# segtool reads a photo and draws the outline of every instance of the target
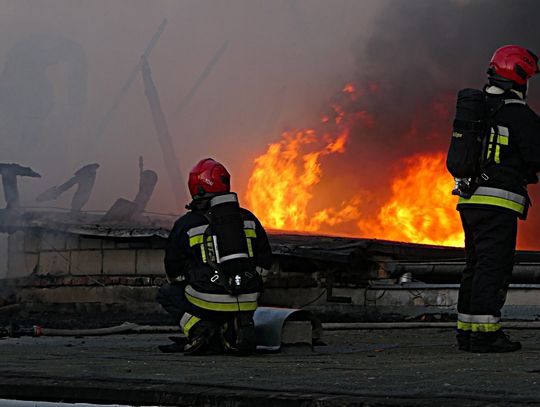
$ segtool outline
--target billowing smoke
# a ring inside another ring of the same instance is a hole
[[[373,202],[366,199],[361,203],[376,208],[387,196],[391,178],[401,171],[400,160],[421,151],[446,151],[457,89],[483,85],[487,62],[498,45],[518,43],[540,52],[540,40],[536,34],[538,3],[533,0],[510,1],[498,0],[364,0],[309,1],[285,0],[272,2],[192,0],[178,2],[135,0],[88,0],[77,2],[65,0],[0,1],[0,162],[17,162],[42,174],[42,179],[24,179],[20,184],[22,206],[37,205],[35,198],[52,186],[64,184],[81,166],[99,162],[94,190],[85,209],[108,209],[120,196],[131,200],[137,193],[140,155],[144,157],[144,168],[154,170],[160,177],[147,209],[159,212],[178,212],[140,74],[123,97],[103,132],[97,131],[163,19],[169,22],[148,58],[183,176],[199,158],[212,156],[226,163],[233,176],[233,187],[243,196],[255,157],[263,153],[268,143],[275,142],[283,128],[314,127],[322,103],[349,81],[355,83],[360,97],[344,107],[358,113],[345,153],[325,156],[325,178],[318,187],[316,205],[327,206],[348,198],[351,191],[367,192]],[[532,242],[534,226],[540,224],[540,215],[533,209],[525,232]],[[531,106],[536,106],[540,89],[533,79],[530,94]],[[68,207],[72,195],[66,194],[50,205]]]
[[[482,87],[485,83],[485,72],[493,51],[503,45],[516,43],[540,53],[540,36],[536,30],[540,5],[536,0],[509,1],[501,0],[481,0],[471,1],[449,0],[434,1],[428,0],[389,0],[373,22],[373,29],[367,38],[359,37],[354,47],[357,70],[354,80],[359,92],[358,102],[348,106],[348,110],[368,113],[372,126],[367,126],[365,120],[358,120],[352,135],[349,149],[344,157],[334,157],[332,166],[335,179],[346,178],[348,185],[376,191],[380,202],[388,193],[389,180],[401,170],[400,160],[419,152],[434,152],[447,150],[457,90],[464,87]],[[535,233],[540,225],[540,215],[534,207],[520,237],[529,247],[537,247]],[[540,79],[532,79],[529,95],[529,102],[533,108],[540,105]],[[540,200],[539,187],[531,187],[533,202]],[[365,176],[354,171],[354,177],[347,176],[353,167],[357,169],[360,162]]]
[[[21,198],[23,206],[36,205],[35,197],[50,187],[65,182],[83,165],[99,163],[94,190],[86,209],[108,209],[119,196],[131,199],[137,192],[139,168],[137,159],[143,155],[145,168],[155,170],[160,178],[148,209],[159,212],[179,212],[174,197],[139,72],[118,104],[117,98],[162,21],[167,18],[167,24],[148,59],[183,177],[200,158],[212,156],[226,163],[233,174],[233,187],[242,193],[254,158],[284,125],[303,125],[334,86],[339,76],[348,77],[354,66],[350,51],[352,40],[369,31],[371,17],[379,7],[376,1],[358,3],[352,0],[302,2],[287,0],[273,2],[190,0],[174,2],[166,0],[120,0],[112,3],[105,0],[32,0],[26,1],[0,0],[0,162],[17,162],[43,175],[40,180],[20,180]],[[47,205],[69,207],[72,191]]]

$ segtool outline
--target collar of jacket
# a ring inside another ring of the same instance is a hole
[[[485,92],[490,95],[497,96],[501,96],[507,99],[515,98],[517,96],[520,100],[524,100],[524,98],[522,92],[517,91],[513,89],[511,89],[507,92],[500,88],[499,87],[487,85],[485,88]]]

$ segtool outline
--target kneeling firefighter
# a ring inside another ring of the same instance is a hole
[[[504,334],[500,323],[501,309],[504,304],[513,269],[517,230],[517,218],[525,219],[530,202],[526,186],[537,182],[540,169],[540,119],[526,103],[528,80],[538,73],[538,58],[534,53],[520,46],[508,45],[497,49],[492,57],[488,71],[488,83],[482,90],[464,89],[458,93],[458,97],[452,139],[447,159],[447,167],[456,179],[456,187],[453,193],[459,196],[458,207],[465,235],[466,265],[463,273],[459,292],[458,305],[457,339],[459,349],[472,352],[509,352],[519,350],[521,345]]]
[[[159,347],[163,352],[184,352],[188,354],[208,354],[225,353],[251,354],[256,347],[253,314],[257,307],[258,298],[263,289],[262,272],[269,269],[272,263],[271,250],[265,231],[256,217],[249,211],[240,207],[236,193],[230,192],[230,175],[222,164],[208,158],[196,164],[189,174],[188,186],[193,199],[186,208],[190,210],[176,221],[169,237],[165,255],[165,269],[169,282],[158,290],[157,300],[175,319],[189,341],[185,346],[180,342]]]

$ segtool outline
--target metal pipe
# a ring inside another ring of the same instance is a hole
[[[459,283],[466,262],[400,262],[394,263],[384,264],[386,270],[394,277],[398,277],[406,273],[411,273],[413,278],[427,282],[438,282]],[[540,283],[540,263],[518,263],[514,265],[512,283]]]
[[[432,328],[455,328],[457,322],[378,322],[374,323],[364,322],[358,323],[322,323],[323,330],[363,330],[386,329],[409,329]],[[504,327],[510,329],[540,329],[540,321],[504,321]]]

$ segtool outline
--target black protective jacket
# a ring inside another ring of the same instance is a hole
[[[510,91],[500,95],[493,95],[488,93],[490,104],[503,106],[498,109],[493,118],[497,125],[508,129],[508,137],[500,136],[501,143],[492,145],[491,158],[484,172],[489,177],[486,181],[481,183],[482,187],[496,188],[523,196],[528,200],[527,185],[539,182],[536,173],[540,171],[540,119],[527,104],[514,103],[504,104],[504,99],[517,99],[517,95]],[[478,205],[467,204],[467,200],[461,199],[457,208],[478,207]],[[507,211],[507,209],[498,206],[488,205],[479,205],[492,209]],[[496,153],[498,163],[492,160]]]
[[[165,254],[165,271],[170,280],[172,280],[180,276],[185,278],[187,282],[192,284],[201,279],[208,280],[212,277],[214,270],[206,263],[202,257],[200,247],[197,245],[190,244],[190,237],[187,232],[199,226],[207,225],[209,223],[206,217],[204,216],[205,208],[204,202],[198,202],[195,209],[191,210],[176,221],[169,236]],[[263,269],[270,269],[272,262],[272,255],[270,245],[266,234],[258,219],[249,211],[241,207],[240,210],[244,221],[254,221],[256,237],[252,239],[253,258],[255,265],[259,272]],[[208,287],[200,287],[203,289],[208,290]]]

